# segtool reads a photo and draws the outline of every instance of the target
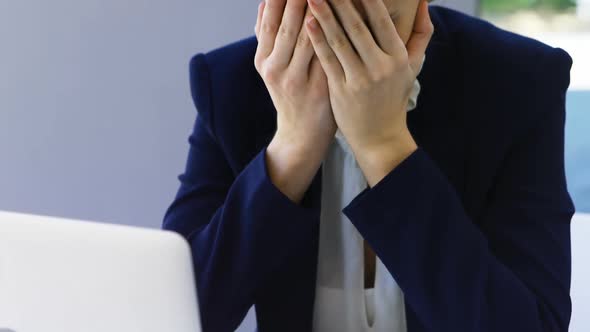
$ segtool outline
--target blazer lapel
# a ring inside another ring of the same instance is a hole
[[[407,118],[408,126],[417,144],[426,151],[448,178],[459,194],[463,196],[465,189],[465,131],[463,97],[464,85],[462,71],[459,65],[459,56],[454,48],[436,14],[435,6],[431,11],[431,15],[436,31],[427,49],[425,62],[418,79],[421,85],[421,91],[418,97],[417,108],[409,112]]]
[[[426,52],[426,59],[422,70],[418,78],[422,88],[418,100],[417,108],[408,113],[408,126],[418,146],[425,150],[445,175],[456,190],[464,205],[466,201],[465,153],[466,149],[466,128],[464,112],[468,111],[464,104],[464,97],[465,85],[460,55],[454,46],[448,32],[437,11],[436,6],[432,6],[430,10],[432,20],[435,27],[435,32]],[[406,301],[406,315],[408,332],[419,332],[427,330],[421,323],[415,312]]]

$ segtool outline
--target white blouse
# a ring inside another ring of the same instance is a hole
[[[320,221],[318,264],[313,322],[313,332],[375,332],[379,331],[406,332],[405,308],[403,294],[396,282],[378,257],[376,257],[375,286],[371,289],[364,289],[364,239],[342,211],[359,193],[367,187],[367,182],[352,152],[343,135],[338,131],[323,163],[322,186],[322,207]],[[415,108],[420,87],[416,79],[408,105],[408,111]]]

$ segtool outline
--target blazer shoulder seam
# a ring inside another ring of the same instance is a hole
[[[204,53],[199,53],[192,58],[190,64],[191,70],[191,76],[198,80],[197,86],[198,90],[194,92],[195,94],[193,97],[196,101],[197,95],[204,97],[204,102],[202,102],[201,109],[196,104],[198,116],[206,114],[205,118],[207,121],[206,125],[213,136],[216,140],[215,119],[215,105],[213,97],[213,91],[211,76],[210,66],[208,62],[207,57]]]

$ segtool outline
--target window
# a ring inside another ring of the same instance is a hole
[[[571,82],[567,97],[566,142],[565,158],[566,162],[566,173],[568,180],[568,188],[576,206],[578,212],[590,213],[590,0],[482,0],[480,9],[483,18],[502,28],[537,39],[549,45],[562,48],[568,52],[574,61],[571,73]]]

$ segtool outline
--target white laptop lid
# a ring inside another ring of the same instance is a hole
[[[0,212],[0,331],[29,332],[196,332],[200,331],[198,309],[190,250],[186,241],[177,233],[131,227]]]

